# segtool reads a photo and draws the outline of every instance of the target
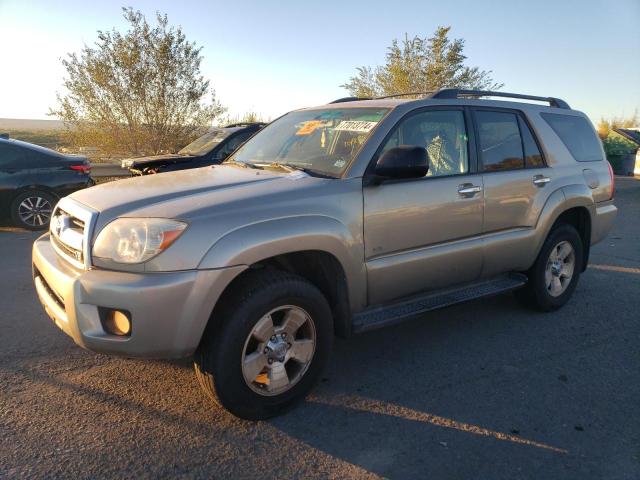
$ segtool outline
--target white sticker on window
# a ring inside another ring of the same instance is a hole
[[[347,162],[343,159],[338,159],[334,164],[335,167],[342,168],[346,163]]]
[[[349,131],[354,132],[367,133],[371,130],[376,126],[378,122],[364,121],[341,121],[335,128],[334,130],[341,131]]]

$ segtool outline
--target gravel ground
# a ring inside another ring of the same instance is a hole
[[[399,326],[337,341],[325,377],[304,404],[285,416],[265,422],[244,422],[209,404],[199,390],[189,361],[145,361],[107,357],[82,350],[52,324],[38,303],[30,279],[30,246],[36,235],[11,228],[0,228],[1,275],[0,285],[0,478],[378,478],[521,478],[640,479],[640,347],[640,180],[619,178],[617,200],[621,214],[608,240],[594,247],[589,270],[582,277],[572,300],[562,311],[539,315],[521,309],[510,295],[476,301],[426,315]]]

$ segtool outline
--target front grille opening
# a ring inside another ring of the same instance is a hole
[[[64,301],[63,297],[61,296],[51,288],[45,279],[36,268],[34,271],[34,278],[38,278],[41,282],[46,291],[49,296],[62,310],[66,312]]]
[[[62,214],[67,216],[70,217],[71,221],[75,228],[73,229],[82,233],[84,230],[85,225],[84,221],[81,220],[64,210],[60,208],[58,208],[56,214]]]
[[[71,214],[58,206],[55,210],[52,219],[50,231],[51,242],[61,256],[65,257],[70,260],[78,266],[78,264],[84,265],[85,260],[83,250],[68,244],[63,241],[64,235],[60,235],[61,232],[57,231],[56,224],[58,218],[63,217],[66,219],[65,231],[74,231],[76,235],[84,235],[85,227],[85,221]]]

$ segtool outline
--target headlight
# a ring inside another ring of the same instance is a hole
[[[183,232],[188,225],[183,222],[169,219],[155,218],[119,218],[106,225],[99,234],[93,246],[93,256],[114,261],[114,262],[132,264],[141,263],[159,254],[171,245]]]

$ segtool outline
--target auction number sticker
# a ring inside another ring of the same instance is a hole
[[[379,122],[365,121],[353,121],[342,121],[336,126],[334,130],[339,131],[346,131],[363,133],[367,133],[373,129],[377,124]]]

